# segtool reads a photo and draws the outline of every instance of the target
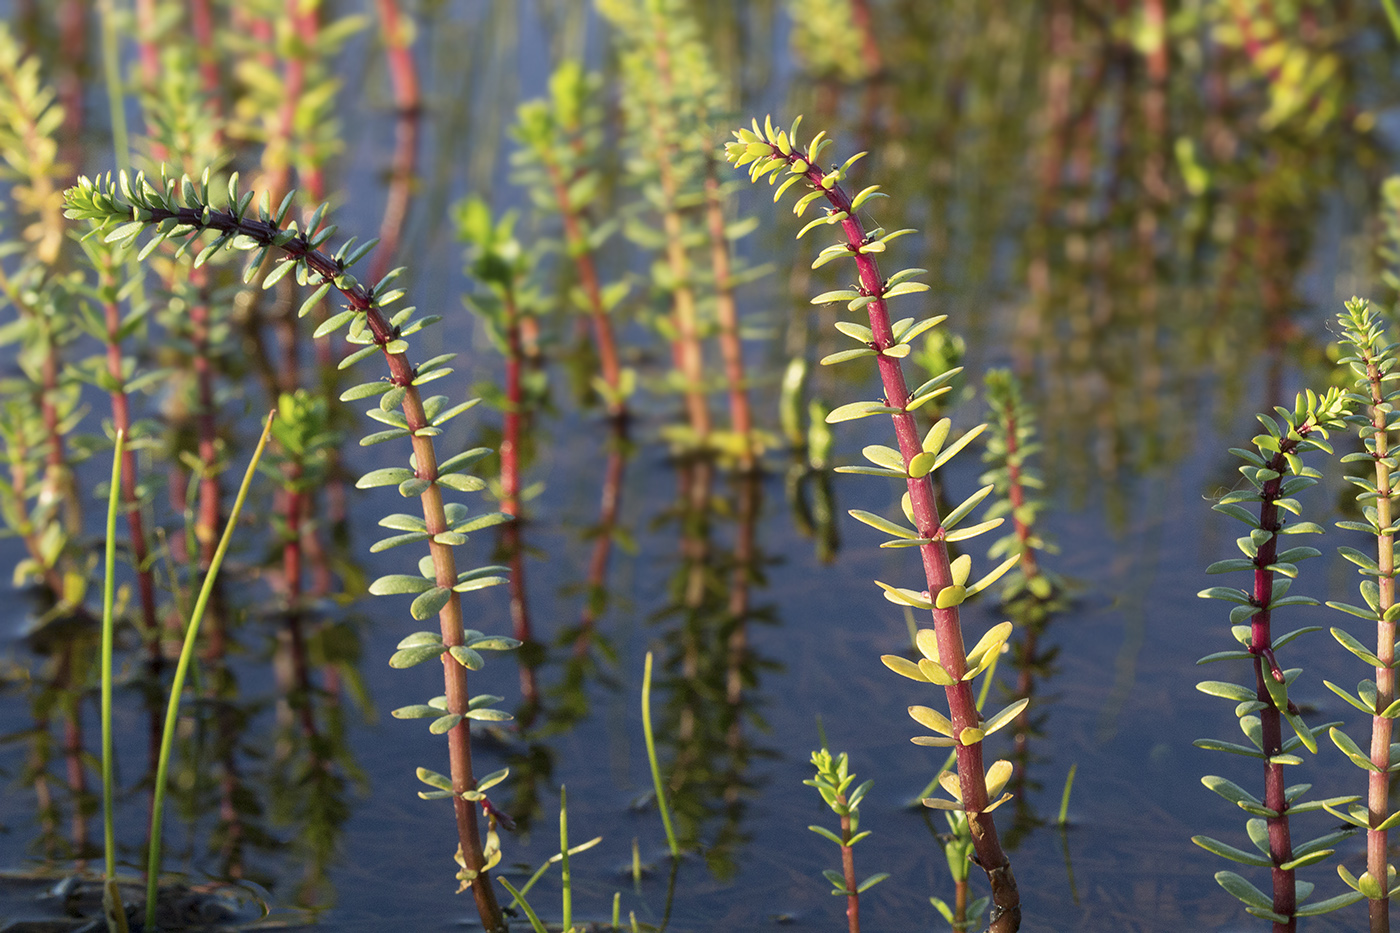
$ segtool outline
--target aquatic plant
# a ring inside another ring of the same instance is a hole
[[[649,651],[645,658],[641,697],[641,706],[645,745],[658,809],[662,819],[672,859],[679,859],[681,852],[672,821],[656,751],[655,737],[652,724],[651,694],[652,680],[653,656]]]
[[[466,298],[466,305],[484,322],[489,337],[505,358],[504,388],[493,391],[504,422],[499,450],[500,468],[498,493],[502,511],[517,520],[502,524],[502,550],[510,568],[511,613],[514,639],[526,644],[533,640],[526,593],[523,549],[520,532],[524,494],[521,479],[527,425],[543,404],[547,385],[544,371],[532,368],[524,346],[526,329],[535,331],[544,300],[531,281],[535,257],[513,234],[518,214],[509,212],[496,222],[486,202],[472,197],[458,206],[455,217],[458,235],[467,247],[468,273],[484,287]],[[522,695],[527,704],[538,702],[538,689],[532,666],[521,664]]]
[[[950,875],[954,883],[954,899],[952,905],[937,896],[930,896],[931,903],[955,933],[961,933],[977,925],[990,899],[984,896],[969,902],[969,879],[974,851],[973,842],[966,814],[958,811],[945,811],[944,815],[950,832],[940,835]]]
[[[431,732],[448,736],[451,777],[421,768],[418,776],[434,789],[422,797],[453,799],[458,834],[461,890],[471,889],[484,924],[491,931],[504,925],[488,872],[501,856],[492,832],[483,846],[474,807],[488,805],[484,791],[506,777],[502,771],[477,781],[471,765],[470,722],[507,720],[510,715],[491,707],[498,697],[468,695],[467,672],[483,665],[482,651],[514,648],[515,640],[464,629],[460,594],[503,582],[499,567],[489,566],[459,571],[455,552],[471,532],[499,523],[506,517],[494,512],[471,518],[465,505],[444,502],[444,490],[468,492],[484,489],[484,481],[463,471],[488,451],[475,449],[439,461],[435,441],[446,423],[472,407],[474,400],[451,406],[445,396],[423,398],[420,387],[450,373],[448,353],[416,365],[408,362],[408,338],[439,318],[414,316],[414,308],[387,312],[406,292],[392,284],[404,270],[396,269],[371,287],[361,283],[348,271],[374,247],[374,241],[358,245],[354,237],[329,254],[320,249],[337,232],[334,225],[321,226],[327,214],[324,203],[302,225],[288,219],[293,200],[290,193],[274,212],[265,194],[252,214],[253,192],[239,192],[236,175],[230,179],[226,207],[213,206],[207,171],[199,181],[119,173],[94,180],[85,177],[65,193],[68,217],[92,223],[90,239],[119,249],[131,246],[147,230],[154,234],[136,253],[143,260],[169,239],[177,243],[177,254],[190,253],[207,232],[215,235],[193,257],[197,266],[229,247],[252,253],[244,278],[251,278],[269,255],[278,261],[262,283],[267,289],[289,275],[314,288],[297,313],[307,313],[335,288],[348,305],[317,328],[318,336],[345,330],[349,341],[358,347],[339,364],[344,369],[374,354],[383,355],[390,378],[356,385],[342,394],[342,400],[379,399],[368,415],[387,428],[362,439],[362,446],[407,438],[413,449],[408,466],[376,469],[359,478],[359,488],[396,486],[403,497],[419,497],[422,517],[394,514],[380,521],[395,533],[373,545],[374,553],[405,544],[426,544],[429,550],[414,572],[382,575],[369,588],[374,595],[414,595],[411,614],[420,621],[438,615],[440,632],[417,632],[405,638],[390,663],[398,669],[440,658],[446,695],[394,711],[398,718],[431,718]]]
[[[616,230],[616,223],[597,220],[604,191],[602,164],[604,148],[603,116],[599,102],[600,83],[596,75],[587,74],[577,62],[565,62],[550,76],[548,97],[525,102],[519,107],[514,135],[522,147],[512,158],[516,183],[533,194],[536,209],[558,213],[563,230],[565,252],[573,266],[578,288],[570,294],[570,302],[588,316],[599,370],[591,385],[603,400],[611,417],[625,417],[626,401],[635,389],[635,373],[621,367],[612,317],[631,287],[626,279],[604,284],[598,266],[598,254]]]
[[[833,886],[833,895],[847,897],[846,913],[849,933],[859,933],[859,895],[889,877],[888,873],[880,872],[858,882],[855,870],[853,846],[870,835],[870,831],[859,831],[859,805],[875,782],[869,778],[853,789],[849,788],[856,776],[849,770],[848,754],[843,752],[833,757],[826,747],[812,753],[811,762],[817,771],[814,778],[804,780],[804,784],[816,788],[827,805],[839,819],[840,836],[823,826],[809,825],[809,830],[837,844],[841,850],[842,870],[828,869],[822,873]]]
[[[12,258],[10,270],[0,268],[0,304],[8,305],[16,316],[0,330],[0,345],[12,345],[22,376],[4,385],[3,432],[11,482],[0,485],[0,510],[7,528],[22,539],[30,559],[16,568],[17,579],[38,579],[50,592],[56,608],[66,611],[80,606],[86,587],[87,563],[69,544],[81,528],[81,502],[73,479],[69,436],[82,416],[79,388],[66,370],[65,350],[76,334],[71,283],[59,267],[63,257],[62,185],[67,169],[58,160],[56,132],[65,119],[65,108],[55,103],[53,90],[42,81],[38,57],[25,54],[8,29],[0,26],[0,178],[9,183],[11,193],[4,231],[0,233],[0,251]]]
[[[101,648],[99,679],[100,701],[102,803],[104,868],[103,906],[109,933],[127,933],[128,924],[116,877],[117,856],[114,803],[116,786],[115,771],[115,745],[113,727],[113,705],[115,622],[115,568],[116,530],[124,436],[119,432],[115,439],[112,464],[108,488],[103,576]]]
[[[1010,933],[1020,927],[1021,907],[1015,879],[990,814],[1011,796],[1002,794],[1013,767],[1005,760],[983,769],[983,739],[1006,724],[1025,706],[1022,701],[984,721],[976,707],[971,682],[990,665],[1011,635],[1011,623],[995,625],[967,652],[957,607],[994,583],[1018,560],[1013,556],[976,581],[970,579],[972,559],[967,554],[950,561],[947,543],[972,538],[1000,524],[1000,519],[960,528],[956,527],[991,491],[986,487],[940,518],[930,476],[967,446],[983,429],[974,429],[948,444],[952,422],[944,417],[920,440],[913,415],[919,407],[947,391],[956,370],[942,373],[910,392],[899,361],[910,353],[910,342],[944,318],[890,320],[889,299],[927,290],[928,286],[915,280],[922,270],[908,268],[884,277],[875,259],[894,240],[912,230],[867,229],[857,211],[874,197],[882,196],[878,185],[867,186],[852,197],[841,183],[863,152],[826,171],[819,161],[830,140],[820,131],[805,148],[797,140],[798,119],[789,132],[774,126],[771,119],[736,132],[725,153],[736,167],[748,166],[752,182],[766,177],[778,187],[775,202],[796,185],[804,188],[793,209],[799,217],[818,199],[826,202],[825,212],[804,226],[797,237],[824,226],[839,229],[839,241],[821,251],[813,268],[842,257],[854,259],[859,279],[854,286],[822,293],[812,303],[846,302],[849,311],[865,310],[870,326],[840,320],[836,328],[861,346],[825,357],[825,365],[874,357],[884,391],[881,400],[849,402],[832,411],[825,420],[832,423],[883,414],[891,417],[899,449],[873,444],[862,451],[871,464],[846,470],[901,480],[907,486],[902,508],[913,529],[872,513],[854,510],[852,516],[891,537],[883,546],[918,548],[927,586],[923,591],[879,584],[892,602],[931,612],[934,627],[918,630],[917,645],[924,657],[917,664],[892,654],[881,658],[893,671],[916,682],[943,686],[950,716],[920,705],[909,708],[912,718],[939,734],[914,738],[917,744],[955,748],[956,772],[944,773],[940,782],[953,799],[928,798],[927,807],[967,812],[977,858],[992,887],[991,933]]]
[[[1345,420],[1356,428],[1365,450],[1343,456],[1342,462],[1370,463],[1371,475],[1346,477],[1359,491],[1356,496],[1364,521],[1340,521],[1337,526],[1375,538],[1375,556],[1348,546],[1338,547],[1339,554],[1359,568],[1364,607],[1333,601],[1327,605],[1376,625],[1376,647],[1374,653],[1342,628],[1333,627],[1330,634],[1355,657],[1374,668],[1374,680],[1361,680],[1355,694],[1325,680],[1328,688],[1372,719],[1369,754],[1338,727],[1330,728],[1329,736],[1346,757],[1367,774],[1366,805],[1354,804],[1345,813],[1330,805],[1328,811],[1367,833],[1367,869],[1357,878],[1339,864],[1338,873],[1348,886],[1368,898],[1371,933],[1389,931],[1389,901],[1400,889],[1395,880],[1396,869],[1388,863],[1388,830],[1400,823],[1400,814],[1390,812],[1391,775],[1400,768],[1391,744],[1394,718],[1400,715],[1395,678],[1396,619],[1400,616],[1395,597],[1394,502],[1393,472],[1398,466],[1392,453],[1390,432],[1400,426],[1395,407],[1400,394],[1387,384],[1396,380],[1396,344],[1390,341],[1387,323],[1362,299],[1352,299],[1337,320],[1342,329],[1341,347],[1347,354],[1338,361],[1356,376],[1352,391],[1343,396],[1353,411]]]
[[[1302,514],[1295,494],[1319,482],[1320,472],[1303,464],[1302,454],[1315,451],[1331,454],[1327,430],[1343,427],[1348,401],[1334,388],[1321,397],[1310,391],[1298,395],[1293,409],[1275,408],[1276,416],[1258,415],[1266,431],[1251,440],[1255,449],[1230,448],[1244,463],[1239,469],[1250,486],[1225,495],[1211,508],[1244,523],[1250,531],[1235,542],[1246,556],[1214,562],[1206,573],[1249,572],[1253,577],[1250,589],[1216,586],[1201,591],[1199,596],[1231,602],[1231,633],[1242,648],[1211,653],[1196,663],[1242,660],[1250,662],[1253,682],[1202,681],[1196,689],[1234,702],[1240,728],[1250,744],[1198,738],[1196,746],[1264,762],[1264,792],[1261,797],[1228,778],[1206,774],[1201,783],[1250,815],[1245,828],[1257,854],[1201,834],[1191,838],[1203,848],[1230,861],[1271,870],[1272,897],[1233,871],[1218,871],[1216,881],[1252,914],[1273,921],[1275,933],[1294,932],[1297,918],[1323,914],[1359,900],[1362,894],[1351,892],[1304,905],[1314,885],[1295,878],[1296,869],[1322,861],[1333,853],[1333,846],[1355,832],[1349,828],[1329,832],[1301,844],[1292,843],[1293,816],[1350,803],[1355,797],[1303,800],[1312,784],[1285,785],[1284,767],[1303,763],[1298,748],[1317,753],[1316,736],[1339,723],[1308,726],[1287,694],[1302,668],[1281,669],[1275,652],[1301,635],[1321,630],[1316,625],[1273,636],[1273,613],[1288,606],[1316,605],[1316,599],[1288,593],[1302,560],[1321,554],[1316,548],[1301,546],[1279,550],[1279,536],[1322,532],[1314,521],[1286,521],[1282,513]],[[1285,720],[1296,735],[1284,740],[1281,727]],[[1257,514],[1245,506],[1257,502]]]
[[[662,222],[657,230],[640,215],[628,227],[628,235],[645,248],[664,252],[666,274],[655,276],[657,287],[673,295],[673,318],[669,323],[684,378],[700,377],[686,369],[702,357],[704,338],[713,331],[719,344],[729,404],[730,428],[701,439],[748,471],[754,468],[764,443],[752,421],[738,317],[737,287],[766,271],[742,265],[730,244],[756,227],[755,218],[730,220],[731,185],[719,181],[717,151],[726,121],[725,85],[700,34],[693,10],[676,0],[606,0],[598,6],[617,29],[622,50],[623,107],[633,141],[626,168]],[[696,346],[691,345],[685,329],[693,325]],[[712,303],[713,324],[702,311]],[[707,246],[708,257],[690,255]]]
[[[979,481],[991,485],[996,498],[985,514],[987,519],[1005,516],[1011,521],[1008,533],[991,544],[988,550],[989,559],[996,560],[1019,554],[1019,561],[1007,575],[1000,594],[1003,605],[1011,605],[1029,598],[1048,605],[1063,583],[1041,567],[1040,555],[1057,553],[1058,548],[1039,533],[1035,522],[1047,504],[1038,492],[1044,488],[1044,481],[1027,461],[1040,450],[1033,413],[1023,397],[1019,381],[1008,369],[988,370],[984,378],[987,403],[992,416],[992,426],[988,433],[983,460],[988,466]]]

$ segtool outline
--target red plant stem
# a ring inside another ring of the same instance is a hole
[[[201,269],[197,278],[192,277],[196,288],[200,289],[200,298],[190,308],[198,406],[197,422],[198,436],[198,454],[201,470],[199,493],[199,510],[196,526],[196,537],[199,542],[201,568],[207,568],[212,562],[221,525],[221,494],[216,465],[218,436],[214,408],[214,373],[209,354],[209,309],[203,294],[204,277]]]
[[[1395,657],[1396,623],[1385,619],[1387,610],[1395,604],[1394,539],[1387,533],[1378,536],[1379,599],[1376,658],[1382,663],[1375,668],[1376,696],[1372,726],[1371,761],[1380,770],[1368,773],[1368,817],[1371,828],[1377,826],[1389,817],[1390,751],[1394,720],[1380,715],[1395,700]],[[1388,407],[1384,400],[1383,375],[1375,359],[1367,359],[1367,373],[1371,391],[1370,417],[1373,433],[1377,496],[1375,503],[1377,524],[1383,530],[1392,526],[1392,487],[1388,457]],[[1367,836],[1367,871],[1385,892],[1389,890],[1387,864],[1389,830],[1369,828]],[[1374,933],[1389,933],[1389,896],[1369,900],[1370,930]]]
[[[1262,750],[1266,758],[1264,806],[1279,815],[1267,818],[1270,857],[1272,861],[1273,911],[1288,918],[1287,923],[1273,922],[1273,933],[1295,933],[1297,900],[1294,871],[1279,867],[1293,859],[1283,765],[1268,760],[1282,754],[1282,716],[1268,692],[1265,677],[1274,677],[1270,609],[1264,608],[1252,617],[1250,651],[1255,669],[1258,701],[1267,705],[1260,711]],[[1254,557],[1255,576],[1252,600],[1255,606],[1267,607],[1272,598],[1275,572],[1266,568],[1276,562],[1278,533],[1282,525],[1276,500],[1280,498],[1283,478],[1289,467],[1283,452],[1290,452],[1297,443],[1281,438],[1281,451],[1270,460],[1268,468],[1280,474],[1278,478],[1266,482],[1262,488],[1259,527],[1272,533]]]
[[[706,159],[705,202],[715,287],[716,313],[719,325],[719,342],[726,372],[732,425],[739,443],[739,461],[741,469],[748,471],[755,467],[755,458],[751,417],[733,287],[729,247],[729,241],[726,235],[719,180],[716,175],[714,159]]]
[[[386,347],[398,337],[366,287],[348,276],[339,262],[310,246],[305,232],[276,247],[293,260],[303,262],[316,280],[334,285],[352,309],[363,315],[374,342],[382,350],[392,385],[404,390],[401,408],[407,422],[416,465],[416,476],[430,483],[420,497],[436,584],[449,590],[449,599],[438,614],[443,645],[450,647],[463,645],[464,629],[460,595],[452,589],[458,578],[453,548],[434,539],[449,530],[440,485],[436,454],[419,390],[414,384],[417,374],[402,350],[391,352]],[[475,806],[460,796],[475,788],[471,757],[468,683],[467,670],[446,652],[442,653],[447,711],[464,717],[447,734],[456,821],[465,867],[478,873],[470,886],[483,923],[491,933],[504,928],[504,921],[488,872],[483,869],[484,859]],[[194,228],[245,235],[262,244],[273,244],[281,230],[267,221],[238,217],[231,212],[182,207],[174,211],[159,206],[141,210],[146,222],[154,226],[169,218]]]
[[[1039,568],[1034,548],[1030,545],[1031,527],[1020,517],[1025,503],[1025,492],[1021,480],[1021,467],[1018,455],[1017,420],[1014,406],[1008,405],[1005,411],[1006,427],[1006,458],[1008,473],[1008,498],[1012,505],[1012,520],[1021,555],[1019,569],[1028,580],[1039,575]]]
[[[303,471],[300,464],[293,462],[285,465],[283,470],[285,491],[284,514],[287,525],[287,536],[283,546],[283,566],[284,588],[288,605],[294,612],[301,596],[302,561],[301,532],[307,496],[297,487]]]
[[[136,33],[142,85],[145,90],[153,90],[159,78],[159,54],[155,38],[157,13],[156,6],[157,0],[135,0]]]
[[[822,190],[834,213],[846,214],[840,225],[858,269],[861,295],[873,296],[866,306],[878,368],[888,407],[905,409],[910,397],[899,359],[882,352],[895,344],[884,294],[885,284],[873,254],[859,251],[866,242],[866,231],[845,190],[839,184],[823,187],[824,172],[794,147],[791,155],[785,156],[775,147],[771,153],[791,165],[799,157],[807,164],[805,179],[816,189]],[[956,746],[957,768],[962,802],[965,807],[977,860],[989,878],[993,902],[989,933],[1013,933],[1020,927],[1021,907],[1016,883],[990,814],[985,812],[988,803],[981,741]],[[931,610],[940,662],[955,683],[944,688],[951,716],[954,736],[981,723],[971,683],[962,679],[966,671],[966,656],[958,607]],[[953,583],[948,555],[930,474],[919,478],[909,477],[907,484],[918,533],[933,542],[919,547],[929,593],[936,594]],[[906,410],[891,416],[905,468],[923,451],[914,415]]]
[[[524,402],[521,380],[522,354],[520,317],[513,289],[507,289],[504,298],[506,319],[505,332],[507,346],[506,359],[506,406],[504,414],[503,437],[499,453],[501,464],[502,510],[517,519],[521,517],[519,497],[519,453],[522,413]]]
[[[263,164],[266,175],[264,185],[273,204],[279,203],[291,186],[292,151],[297,109],[305,86],[306,68],[304,60],[299,55],[292,55],[283,60],[281,83],[284,89],[282,102],[272,134],[264,148]],[[292,26],[303,43],[314,42],[318,25],[314,12],[309,12],[307,4],[293,3],[291,7]]]
[[[867,0],[851,0],[851,13],[853,21],[861,35],[861,52],[870,76],[874,78],[883,71],[884,65],[879,43],[874,32],[872,15]]]
[[[699,445],[704,445],[711,429],[708,406],[703,389],[704,363],[699,331],[697,307],[679,200],[679,188],[674,169],[676,157],[674,114],[657,112],[655,98],[649,98],[650,117],[648,121],[654,132],[653,142],[662,196],[662,216],[666,245],[666,258],[672,281],[672,310],[676,335],[672,348],[673,361],[683,378],[685,403],[689,422]],[[673,98],[673,83],[665,17],[657,16],[655,42],[656,62],[664,99]]]
[[[503,294],[506,319],[506,403],[502,441],[499,453],[501,462],[502,510],[517,520],[505,524],[502,530],[502,539],[511,571],[509,578],[511,618],[514,638],[524,644],[533,641],[525,581],[524,555],[520,532],[521,505],[519,500],[520,480],[520,451],[523,411],[525,403],[521,379],[523,359],[521,333],[521,317],[513,288],[507,288]],[[535,707],[539,694],[534,666],[522,663],[519,667],[523,701],[529,707]]]
[[[78,165],[82,156],[83,98],[85,85],[83,73],[87,59],[87,12],[89,4],[81,0],[62,0],[57,12],[57,22],[61,47],[64,53],[60,58],[61,71],[56,75],[58,97],[64,109],[64,118],[62,140],[62,162],[71,167]]]
[[[579,283],[587,300],[595,347],[598,353],[600,373],[606,385],[616,393],[620,385],[620,367],[611,323],[602,298],[600,281],[594,260],[594,254],[584,235],[580,216],[569,195],[569,187],[572,180],[565,177],[561,166],[549,152],[540,153],[552,186],[563,225],[568,252],[572,256]],[[623,416],[626,406],[620,397],[615,396],[608,404],[608,414],[615,418]]]
[[[72,827],[74,852],[81,854],[87,849],[89,840],[87,815],[88,799],[87,776],[83,762],[85,757],[82,723],[79,709],[74,705],[65,709],[64,722],[64,747],[67,783],[73,800]],[[66,675],[71,680],[71,657],[75,648],[71,643],[64,646]],[[86,860],[79,858],[79,865],[84,864]],[[72,687],[71,683],[65,683],[65,687]]]
[[[380,244],[371,267],[371,278],[376,281],[383,277],[397,252],[408,210],[417,157],[422,105],[420,85],[408,36],[408,26],[402,21],[396,0],[378,0],[377,5],[382,25],[390,80],[396,108],[395,145],[385,208],[379,232]]]
[[[136,571],[145,637],[151,640],[148,647],[150,665],[157,669],[161,660],[154,580],[149,565],[149,547],[137,495],[138,469],[133,445],[128,443],[124,450],[120,490],[128,525],[133,561]],[[122,353],[118,335],[121,324],[120,310],[114,300],[106,299],[102,302],[106,333],[106,351],[107,373],[116,386],[109,392],[114,430],[131,438],[131,420],[129,400],[124,387],[125,381],[122,369]],[[114,295],[117,288],[115,267],[101,262],[98,267],[101,292]]]
[[[610,419],[611,431],[600,506],[600,514],[589,564],[584,608],[580,616],[579,634],[575,640],[574,655],[580,658],[586,655],[597,620],[605,604],[607,573],[615,529],[620,509],[622,485],[626,467],[627,422],[625,416],[617,416]]]
[[[213,18],[209,0],[190,0],[189,7],[192,33],[199,52],[199,68],[204,89],[212,107],[221,114],[223,110],[221,95],[222,83],[217,59],[214,53],[215,45]],[[215,128],[216,140],[221,141],[223,136],[222,126]]]
[[[847,844],[851,837],[851,817],[847,814],[840,817],[841,835],[843,842],[841,849],[843,874],[847,892],[847,907],[846,911],[849,933],[860,933],[859,908],[859,899],[854,862],[853,847]],[[847,802],[844,794],[837,794],[835,799],[843,807]]]
[[[408,27],[400,18],[401,14],[396,0],[377,0],[376,4],[382,24],[388,67],[396,105],[401,112],[416,110],[421,104],[420,86],[408,36]]]

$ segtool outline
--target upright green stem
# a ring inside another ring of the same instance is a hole
[[[373,241],[352,252],[348,243],[333,257],[316,248],[333,232],[332,227],[315,234],[279,227],[292,202],[286,200],[275,216],[262,205],[254,215],[246,214],[253,193],[237,194],[236,177],[230,183],[230,207],[216,211],[208,201],[207,174],[197,189],[189,179],[166,180],[159,191],[143,178],[120,176],[94,182],[86,177],[66,193],[68,218],[92,220],[109,241],[133,242],[146,227],[160,227],[160,240],[178,231],[191,242],[209,230],[219,235],[195,259],[196,266],[221,249],[234,244],[261,251],[252,266],[274,249],[286,255],[279,276],[294,267],[308,283],[321,286],[302,307],[312,308],[332,287],[340,292],[348,306],[341,320],[357,319],[362,326],[363,342],[378,349],[389,368],[391,391],[398,393],[405,429],[412,442],[414,477],[425,484],[419,499],[429,543],[434,583],[447,595],[438,612],[443,646],[449,649],[464,645],[464,632],[456,566],[440,484],[441,477],[432,439],[440,430],[428,419],[419,390],[419,372],[406,358],[407,345],[404,329],[386,319],[380,306],[386,297],[356,280],[347,270],[373,247]],[[442,653],[448,714],[458,718],[448,735],[454,809],[464,863],[483,924],[493,933],[506,926],[488,872],[473,804],[462,796],[476,789],[471,759],[466,668],[447,652]],[[317,230],[324,215],[324,205],[307,226]]]
[[[185,638],[172,682],[157,766],[152,813],[151,838],[147,872],[147,895],[145,929],[154,932],[160,870],[163,806],[168,777],[169,762],[185,679],[194,654],[199,628],[213,590],[215,581],[229,546],[250,485],[270,435],[274,414],[269,415],[258,444],[253,454],[233,505],[223,534],[205,577],[186,631]]]
[[[114,611],[116,528],[125,434],[117,431],[109,487],[104,556],[104,576],[101,651],[101,699],[102,787],[105,871],[104,907],[107,913],[110,933],[126,933],[126,918],[116,881],[116,846],[114,824],[114,748],[112,723],[113,669],[115,615]]]
[[[651,692],[653,657],[652,652],[647,652],[645,660],[641,702],[645,743],[656,796],[672,858],[680,859],[680,848],[673,827],[667,803],[656,752],[652,723],[650,698]]]
[[[561,784],[560,795],[561,802],[559,820],[561,867],[562,909],[562,925],[565,933],[572,933],[572,905],[571,874],[569,854],[566,787]]]
[[[1391,28],[1397,39],[1400,39],[1400,10],[1397,10],[1394,0],[1381,0],[1383,6],[1385,10]]]

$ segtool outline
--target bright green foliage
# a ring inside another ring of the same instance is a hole
[[[326,400],[313,396],[302,388],[294,392],[281,394],[278,399],[278,414],[272,429],[277,451],[269,457],[268,472],[276,476],[283,488],[292,492],[306,493],[324,486],[340,437],[330,426]],[[292,529],[281,529],[287,535]]]
[[[956,886],[967,885],[974,850],[968,821],[965,812],[948,810],[944,812],[949,828],[948,835],[940,835],[951,878]],[[984,896],[974,900],[966,906],[964,916],[960,919],[957,915],[954,906],[935,896],[931,896],[930,901],[947,923],[956,931],[977,928],[982,914],[987,908],[990,899]]]
[[[530,195],[537,210],[543,213],[558,212],[577,216],[577,230],[567,230],[566,250],[571,257],[601,249],[616,229],[616,222],[597,223],[592,220],[604,193],[604,115],[600,104],[601,82],[597,75],[585,72],[579,62],[565,62],[550,76],[548,97],[524,102],[518,109],[514,135],[522,147],[512,155],[513,180]],[[614,286],[614,301],[608,302],[609,310],[625,292],[624,286]],[[580,311],[591,311],[584,301],[578,301]]]
[[[167,163],[178,167],[180,171],[194,173],[206,166],[222,166],[228,158],[219,136],[226,129],[217,108],[202,86],[191,30],[184,28],[171,29],[161,42],[161,79],[153,85],[142,89],[140,97],[146,133],[144,143],[151,168]]]
[[[71,609],[81,604],[87,585],[87,563],[75,567],[65,558],[70,536],[59,513],[62,501],[52,501],[45,495],[44,448],[47,438],[45,427],[23,395],[18,398],[12,396],[0,404],[0,438],[8,474],[0,478],[0,513],[5,523],[5,535],[18,537],[26,546],[27,555],[15,565],[12,585],[21,586],[32,580],[41,581],[50,587],[59,609]]]
[[[483,286],[464,298],[466,305],[482,321],[493,344],[501,354],[518,360],[538,352],[539,322],[546,310],[547,300],[535,282],[535,251],[525,249],[514,233],[519,215],[510,211],[498,220],[493,220],[489,206],[479,198],[471,198],[457,206],[455,217],[459,239],[466,245],[468,257],[467,271],[473,280]],[[519,373],[521,398],[513,401],[493,385],[478,387],[477,391],[498,409],[524,412],[543,408],[548,390],[547,373],[540,367],[521,367],[526,370]],[[526,319],[533,334],[533,347],[524,347]]]
[[[1308,36],[1328,31],[1319,18],[1331,19],[1337,8],[1324,0],[1294,0],[1275,4],[1262,0],[1208,0],[1203,11],[1214,24],[1211,37],[1224,48],[1243,51],[1251,76],[1267,86],[1268,108],[1258,117],[1261,130],[1285,130],[1315,138],[1328,130],[1344,111],[1344,66],[1342,57],[1319,41],[1309,41]]]
[[[1196,685],[1202,692],[1231,701],[1248,744],[1210,739],[1197,739],[1196,746],[1263,761],[1269,789],[1262,799],[1228,778],[1206,775],[1203,784],[1250,815],[1245,828],[1257,852],[1247,851],[1206,836],[1193,836],[1193,842],[1220,856],[1250,866],[1277,869],[1272,899],[1236,873],[1224,870],[1215,876],[1222,887],[1244,903],[1249,913],[1280,923],[1333,910],[1361,898],[1356,892],[1303,905],[1313,885],[1294,881],[1293,870],[1326,859],[1352,829],[1331,832],[1280,852],[1268,829],[1297,815],[1350,802],[1354,797],[1303,801],[1310,784],[1296,784],[1283,790],[1282,767],[1303,763],[1296,753],[1301,747],[1316,753],[1316,736],[1338,723],[1307,726],[1287,693],[1302,669],[1280,670],[1274,652],[1301,635],[1319,630],[1314,625],[1274,638],[1270,628],[1274,612],[1288,606],[1317,604],[1312,598],[1286,595],[1302,561],[1321,552],[1305,545],[1278,550],[1280,536],[1323,531],[1315,522],[1284,520],[1281,511],[1299,516],[1301,508],[1294,495],[1320,481],[1321,473],[1304,465],[1300,455],[1311,451],[1332,452],[1326,440],[1328,429],[1342,426],[1348,402],[1335,389],[1320,397],[1310,391],[1298,396],[1294,409],[1275,408],[1277,417],[1258,415],[1265,432],[1252,439],[1255,450],[1231,449],[1245,463],[1239,468],[1249,486],[1225,495],[1213,508],[1245,524],[1250,531],[1236,542],[1245,557],[1218,561],[1206,569],[1213,574],[1247,570],[1252,576],[1251,590],[1219,586],[1200,591],[1200,596],[1229,602],[1232,633],[1243,649],[1212,653],[1198,661],[1250,660],[1253,684],[1211,680]],[[1280,721],[1286,721],[1296,734],[1283,741]]]
[[[655,314],[650,322],[674,347],[680,362],[670,384],[686,396],[688,427],[671,426],[665,433],[679,448],[708,447],[752,465],[754,452],[766,440],[741,431],[744,392],[735,289],[767,272],[765,267],[743,267],[732,253],[731,244],[757,226],[752,219],[733,220],[724,215],[733,187],[718,180],[715,154],[727,117],[724,87],[690,8],[679,0],[600,0],[599,9],[618,31],[623,75],[622,104],[628,134],[624,167],[631,184],[641,191],[643,203],[626,224],[627,237],[656,257],[651,269],[654,291],[669,299],[669,315]],[[708,374],[718,369],[704,362],[704,341],[718,333],[731,399],[732,430],[711,432],[704,398],[719,384]]]
[[[870,831],[859,831],[859,805],[873,785],[873,780],[866,780],[853,790],[849,789],[856,776],[850,772],[847,752],[833,757],[827,748],[812,753],[811,761],[816,770],[814,778],[804,780],[804,784],[816,788],[827,805],[840,820],[840,836],[822,826],[810,825],[809,830],[835,843],[845,851],[870,835]],[[890,876],[887,872],[879,872],[851,887],[842,872],[828,869],[822,873],[833,886],[832,895],[849,897],[859,895]],[[849,856],[843,851],[843,861]]]
[[[598,220],[604,209],[606,167],[604,117],[600,103],[600,79],[586,73],[578,62],[566,61],[550,77],[548,97],[521,104],[514,133],[522,148],[512,155],[516,182],[529,192],[537,212],[558,214],[562,224],[563,252],[572,263],[577,281],[568,296],[573,309],[591,317],[600,372],[590,378],[590,384],[614,414],[620,413],[635,388],[635,372],[620,368],[609,319],[631,290],[628,278],[604,284],[595,257],[617,229],[616,219]],[[536,252],[550,245],[538,242]],[[463,226],[464,236],[476,242]]]

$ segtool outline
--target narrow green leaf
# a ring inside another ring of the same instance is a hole
[[[1259,867],[1272,867],[1272,860],[1266,857],[1247,852],[1204,835],[1191,836],[1193,842],[1204,849],[1224,858],[1244,864]]]
[[[897,537],[909,539],[920,537],[917,532],[906,528],[880,516],[863,510],[854,509],[849,511],[850,515],[860,521],[880,531]]]
[[[1238,874],[1228,871],[1217,872],[1215,878],[1222,888],[1247,905],[1266,910],[1272,910],[1272,900],[1257,888]]]

